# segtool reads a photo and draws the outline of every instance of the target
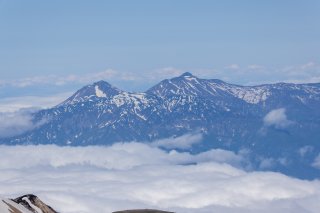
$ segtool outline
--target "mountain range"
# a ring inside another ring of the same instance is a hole
[[[141,93],[127,92],[117,88],[104,81],[100,81],[83,87],[66,100],[53,108],[41,110],[32,114],[35,128],[14,137],[1,138],[0,143],[8,145],[45,144],[69,145],[74,146],[101,145],[108,145],[118,142],[136,141],[150,143],[167,138],[176,138],[187,134],[192,135],[201,135],[201,141],[186,150],[193,153],[201,152],[215,148],[230,150],[239,153],[245,153],[253,168],[280,171],[286,174],[302,178],[314,178],[320,175],[319,170],[312,165],[320,150],[320,83],[304,84],[282,83],[268,84],[253,86],[243,86],[232,84],[216,79],[201,79],[187,72],[180,76],[162,81],[148,90]]]

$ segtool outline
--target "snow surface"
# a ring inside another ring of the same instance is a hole
[[[153,93],[161,97],[165,97],[170,94],[187,96],[190,95],[196,96],[205,94],[215,96],[226,94],[225,95],[229,94],[235,97],[243,100],[251,104],[257,104],[266,101],[271,94],[269,86],[255,86],[251,87],[247,86],[241,86],[230,84],[217,80],[209,80],[199,79],[196,77],[187,75],[179,79],[163,81],[154,89]]]
[[[266,101],[267,99],[271,94],[271,92],[266,88],[258,88],[238,87],[231,87],[227,90],[230,91],[232,95],[247,102],[247,103],[256,104]]]
[[[24,197],[23,200],[27,202],[31,207],[33,209],[37,212],[35,213],[43,213],[43,211],[32,203],[27,197]]]
[[[108,96],[101,90],[100,89],[98,85],[96,85],[95,88],[95,93],[97,97],[101,97],[105,98]]]
[[[1,199],[0,197],[0,213],[12,213],[12,209],[7,204],[11,205],[12,206],[23,213],[34,213],[30,211],[23,206],[16,203],[9,199]],[[42,213],[42,211],[38,212],[36,213]]]

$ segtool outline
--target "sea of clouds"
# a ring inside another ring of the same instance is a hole
[[[119,143],[108,147],[104,146],[74,147],[60,147],[53,145],[25,146],[0,146],[0,197],[6,197],[13,198],[28,193],[35,194],[58,211],[64,213],[101,213],[134,208],[153,208],[184,213],[241,212],[318,212],[320,208],[320,180],[306,181],[293,178],[275,172],[249,172],[244,170],[242,166],[246,160],[244,154],[221,150],[212,150],[194,155],[187,152],[164,151],[154,144],[132,143]],[[171,144],[168,140],[159,143],[160,145]]]

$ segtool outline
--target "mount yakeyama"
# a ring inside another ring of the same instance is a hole
[[[97,145],[107,145],[117,142],[137,141],[146,143],[166,138],[173,138],[188,134],[202,134],[202,142],[194,145],[187,151],[194,152],[200,152],[215,148],[227,149],[237,152],[244,150],[249,153],[255,167],[259,167],[262,159],[273,159],[277,164],[273,170],[280,170],[288,174],[301,177],[311,177],[319,175],[319,170],[311,165],[319,153],[320,149],[320,83],[304,84],[280,83],[251,86],[242,86],[231,84],[215,79],[208,80],[199,78],[189,73],[185,73],[178,77],[164,80],[143,93],[133,93],[123,91],[104,81],[100,81],[84,87],[62,103],[50,109],[45,109],[32,114],[36,128],[14,137],[1,138],[0,143],[8,145],[27,144],[49,144],[78,146]],[[280,110],[282,118],[275,118],[274,122],[266,122],[266,115],[274,110]]]

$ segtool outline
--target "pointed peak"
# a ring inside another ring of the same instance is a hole
[[[109,83],[103,80],[101,80],[96,82],[95,82],[91,85],[95,86],[97,85],[100,86],[107,86],[111,87],[113,86]]]
[[[83,102],[97,98],[106,98],[114,96],[120,94],[122,91],[108,83],[108,82],[102,80],[86,86],[82,88],[75,93],[65,101],[57,106],[66,105],[82,102]]]
[[[101,89],[102,90],[115,90],[119,92],[121,92],[121,90],[115,87],[109,83],[103,80],[102,80],[95,82],[92,84],[85,87],[83,88],[89,88],[87,87],[91,88],[92,87],[97,88],[97,87]]]

